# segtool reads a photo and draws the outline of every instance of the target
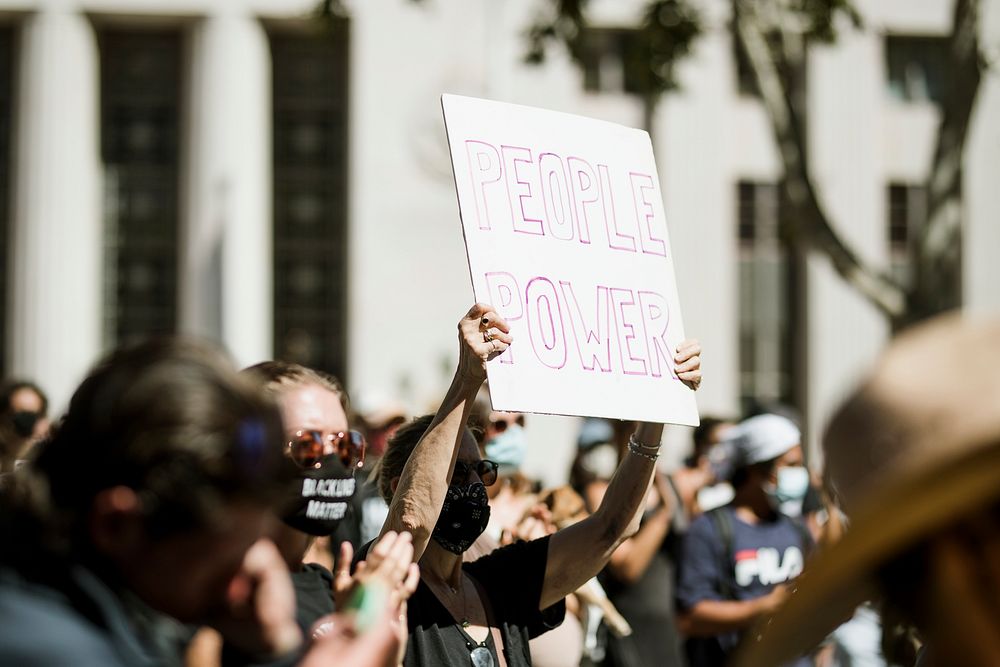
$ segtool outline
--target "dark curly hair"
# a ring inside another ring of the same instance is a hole
[[[90,550],[87,518],[92,501],[100,491],[120,485],[133,489],[141,499],[147,533],[154,540],[206,527],[224,519],[223,508],[231,502],[244,501],[267,505],[282,500],[297,471],[272,443],[281,439],[281,419],[273,400],[253,378],[238,375],[224,354],[203,343],[170,338],[150,341],[116,351],[99,363],[74,393],[67,413],[50,438],[40,444],[34,461],[4,480],[0,501],[7,509],[0,520],[0,534],[19,537],[0,542],[0,559],[27,567],[42,567],[46,559],[75,557]]]

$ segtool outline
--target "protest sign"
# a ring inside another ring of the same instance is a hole
[[[583,415],[696,425],[699,421],[693,393],[674,374],[673,354],[684,334],[659,183],[649,136],[646,132],[580,116],[460,96],[444,95],[442,101],[475,299],[492,305],[509,322],[515,343],[487,366],[493,409],[571,415]]]

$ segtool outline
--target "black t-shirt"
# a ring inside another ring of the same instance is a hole
[[[528,640],[560,625],[565,615],[565,602],[561,601],[543,611],[538,610],[547,561],[549,537],[529,542],[519,542],[499,549],[471,563],[463,563],[463,570],[480,585],[491,606],[493,623],[499,627],[504,646],[505,658],[509,667],[529,667],[531,663]],[[437,667],[443,665],[470,665],[470,651],[476,646],[426,584],[422,580],[408,603],[409,640],[404,661],[404,667]],[[499,664],[491,632],[485,644],[494,655],[495,664]],[[370,547],[371,542],[360,549],[357,560],[365,558]]]
[[[687,527],[683,518],[679,518],[682,508],[671,520],[669,532],[637,581],[629,583],[618,580],[606,566],[599,578],[610,600],[634,630],[628,637],[618,637],[607,631],[605,667],[670,666],[681,665],[681,641],[676,629],[673,599],[675,584],[675,563],[674,552],[679,533]],[[652,517],[653,512],[646,512],[643,518],[643,524]],[[679,500],[675,499],[675,507],[680,507]]]
[[[296,599],[296,620],[303,632],[308,633],[314,623],[320,618],[334,612],[334,604],[332,594],[333,574],[323,566],[316,563],[308,563],[298,572],[292,573],[291,577],[295,591]]]
[[[303,633],[307,644],[309,640],[308,633],[317,620],[334,611],[332,592],[333,574],[321,565],[314,563],[307,563],[297,572],[290,573],[296,597],[296,621]],[[243,655],[227,644],[223,646],[222,663],[223,667],[240,667],[252,665],[256,667],[290,667],[297,664],[301,658],[300,652],[295,652],[277,659],[266,661],[258,661]]]

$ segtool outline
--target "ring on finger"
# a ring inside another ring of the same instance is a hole
[[[496,352],[497,348],[496,347],[496,341],[491,339],[490,338],[491,348],[491,352]]]
[[[493,338],[492,330],[488,329],[483,332],[484,343],[485,342],[490,342],[494,339]]]

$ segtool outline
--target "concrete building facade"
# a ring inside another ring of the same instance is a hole
[[[539,9],[538,0],[352,0],[347,20],[317,36],[311,0],[0,0],[8,58],[6,184],[4,373],[36,379],[60,406],[101,351],[144,330],[176,330],[220,340],[242,365],[277,355],[296,357],[343,373],[353,393],[394,393],[417,409],[428,409],[447,384],[455,358],[454,324],[472,300],[438,96],[451,92],[562,110],[636,126],[644,122],[641,102],[625,90],[613,53],[583,72],[557,47],[543,66],[524,65],[524,31]],[[742,87],[740,67],[728,29],[728,2],[705,0],[707,31],[681,70],[682,90],[664,98],[653,119],[655,144],[687,332],[703,342],[705,383],[697,398],[703,413],[735,415],[753,399],[789,399],[802,414],[813,448],[829,411],[883,347],[889,333],[885,319],[836,276],[824,258],[789,259],[777,240],[775,190],[782,170],[764,110]],[[845,30],[837,44],[812,50],[809,61],[809,156],[822,198],[839,233],[868,260],[888,267],[906,219],[919,216],[920,185],[928,172],[937,121],[932,67],[921,61],[922,45],[949,32],[951,0],[861,0],[865,30]],[[965,161],[964,302],[970,312],[1000,312],[1000,187],[1000,76],[984,77]],[[565,478],[577,422],[533,415],[528,471],[554,483]],[[612,32],[634,25],[640,1],[595,0],[591,5],[594,24]],[[1000,0],[985,1],[982,43],[1000,51]],[[688,435],[677,430],[669,438],[680,449]]]

